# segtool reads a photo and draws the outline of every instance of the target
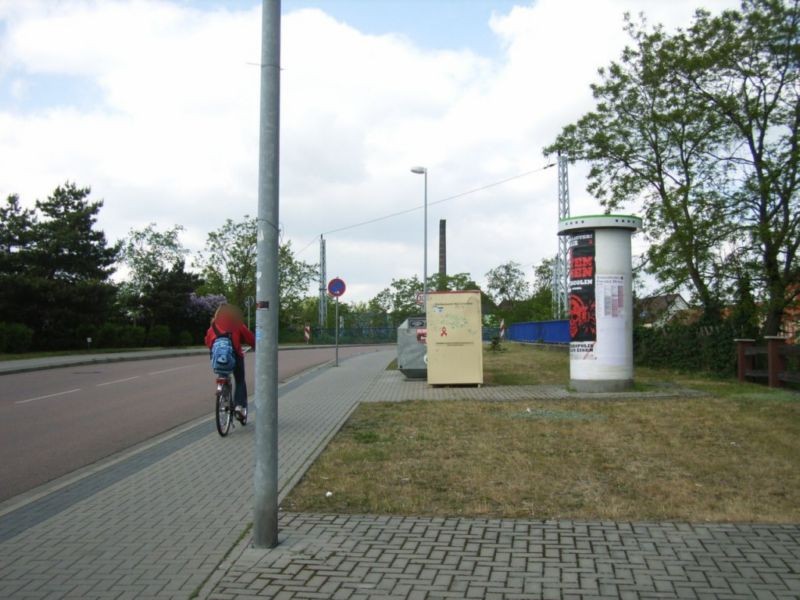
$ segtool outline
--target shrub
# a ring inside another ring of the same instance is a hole
[[[189,346],[193,344],[193,337],[189,331],[184,330],[180,332],[180,333],[177,339],[177,346]]]
[[[33,330],[25,325],[18,323],[0,323],[0,350],[7,353],[22,353],[28,351],[31,347],[33,339]]]
[[[105,323],[99,327],[96,333],[96,346],[100,348],[111,348],[118,347],[120,344],[119,339],[122,326],[114,323]]]
[[[671,325],[661,328],[649,328],[638,327],[634,329],[634,358],[637,365],[680,370],[698,370],[711,372],[722,375],[732,375],[735,371],[736,359],[733,339],[737,337],[731,324],[725,323],[712,327],[695,324],[687,325]]]
[[[98,346],[97,333],[97,329],[94,325],[86,324],[81,324],[76,328],[75,333],[76,338],[75,347],[80,348],[87,348],[87,337],[92,339],[90,346],[93,348]]]
[[[143,346],[145,341],[146,331],[142,326],[128,325],[120,327],[118,341],[119,347],[139,347]]]
[[[165,346],[169,345],[171,334],[168,326],[164,325],[154,325],[151,329],[147,338],[147,346]]]

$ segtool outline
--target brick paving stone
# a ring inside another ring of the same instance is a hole
[[[206,435],[58,512],[51,510],[68,489],[55,491],[41,507],[55,514],[0,543],[0,565],[12,565],[13,571],[0,570],[0,598],[27,597],[43,598],[80,583],[84,597],[92,595],[96,587],[100,597],[122,597],[187,598],[214,569],[252,518],[252,467],[253,426],[236,428],[227,438],[220,438],[209,423]],[[296,388],[282,394],[279,403],[279,467],[281,494],[286,492],[348,416],[375,377],[384,371],[394,352],[384,350],[340,361],[340,368],[325,369]],[[106,576],[114,572],[118,578],[110,587]],[[11,523],[14,513],[4,516]]]
[[[475,519],[434,519],[404,517],[346,516],[333,522],[328,514],[282,514],[281,525],[285,538],[277,548],[267,551],[248,550],[248,573],[270,574],[276,566],[302,550],[304,560],[295,574],[296,582],[308,581],[301,571],[319,572],[323,568],[336,572],[332,562],[348,567],[328,579],[337,582],[355,573],[355,582],[342,583],[339,592],[346,589],[370,599],[385,598],[404,600],[411,598],[589,598],[742,598],[749,597],[782,598],[796,597],[800,570],[800,526],[739,525],[735,540],[727,536],[728,525],[702,525],[695,531],[690,524],[680,524],[680,535],[675,535],[675,523],[628,524],[614,529],[618,544],[628,550],[619,555],[602,543],[613,525],[590,524],[583,528],[570,522],[502,521]],[[548,539],[553,531],[562,533],[553,538],[560,551],[553,557],[520,563],[511,549],[519,537],[527,540]],[[751,543],[759,546],[763,564],[775,564],[774,557],[780,557],[785,570],[772,569],[769,583],[756,573],[744,570],[747,553],[726,552],[728,543],[735,543],[739,549],[746,549]],[[409,526],[420,533],[420,548],[434,546],[445,554],[441,561],[431,561],[428,554],[398,563],[398,556],[407,554],[405,547]],[[238,571],[232,570],[218,582],[214,593],[228,593],[235,589]],[[292,599],[313,597],[318,588],[299,585],[287,589]],[[458,544],[443,546],[450,531],[459,531]],[[498,543],[498,529],[512,532],[503,539],[508,549],[504,551]],[[386,573],[386,563],[413,579],[404,581],[395,573]],[[585,541],[592,543],[591,561],[587,563]],[[380,556],[371,552],[380,539]],[[692,543],[698,538],[709,542],[703,546]],[[568,527],[574,527],[576,535],[568,535]],[[772,541],[764,548],[761,543],[766,538]]]

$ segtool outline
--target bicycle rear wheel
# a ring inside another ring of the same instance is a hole
[[[233,408],[231,394],[231,386],[228,384],[222,386],[216,395],[215,416],[217,430],[220,436],[226,436],[230,429],[233,416]]]

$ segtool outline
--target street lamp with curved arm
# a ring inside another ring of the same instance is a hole
[[[423,280],[423,298],[426,308],[427,304],[427,241],[427,176],[428,172],[427,168],[420,166],[411,167],[411,172],[415,174],[420,174],[424,175],[424,257]]]

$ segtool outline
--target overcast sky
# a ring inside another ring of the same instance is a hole
[[[730,0],[539,0],[535,2],[496,0],[284,0],[282,29],[281,195],[280,218],[284,236],[305,261],[318,262],[318,235],[398,211],[421,208],[408,214],[327,235],[328,277],[339,275],[349,284],[345,301],[368,300],[394,279],[423,273],[423,178],[408,171],[414,165],[427,166],[430,203],[528,172],[505,184],[429,207],[429,274],[437,270],[439,219],[447,219],[448,272],[468,272],[481,283],[487,270],[511,259],[521,263],[532,280],[534,265],[557,251],[557,174],[541,153],[563,127],[593,108],[589,84],[597,80],[596,70],[618,57],[627,40],[623,30],[623,12],[643,13],[671,29],[688,24],[697,7],[718,11],[739,4]],[[226,219],[257,214],[260,1],[185,0],[0,0],[0,198],[16,192],[28,206],[67,180],[92,188],[93,198],[105,200],[98,222],[111,241],[153,221],[163,229],[179,223],[187,229],[181,240],[191,251],[202,249],[207,234]],[[602,209],[585,191],[585,165],[570,167],[571,214],[594,214]]]

